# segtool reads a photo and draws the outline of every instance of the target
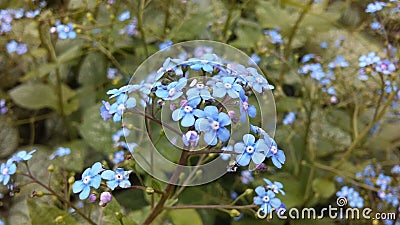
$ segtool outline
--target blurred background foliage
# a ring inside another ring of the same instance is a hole
[[[125,85],[137,67],[149,56],[159,50],[159,45],[168,41],[175,43],[199,39],[220,41],[238,48],[249,55],[256,54],[260,59],[258,65],[274,87],[278,123],[275,137],[280,148],[285,150],[287,162],[279,172],[268,165],[268,172],[256,172],[254,182],[246,184],[241,183],[239,177],[229,173],[219,180],[203,186],[187,188],[177,201],[188,204],[230,204],[231,192],[242,193],[245,189],[261,185],[263,176],[283,183],[287,194],[281,199],[288,207],[323,207],[336,201],[335,193],[341,188],[334,178],[339,176],[359,187],[363,183],[354,176],[367,165],[380,163],[384,169],[399,163],[400,139],[398,106],[386,106],[389,101],[398,101],[394,95],[382,91],[385,85],[379,77],[361,82],[358,77],[358,58],[373,50],[383,56],[391,54],[383,48],[398,45],[400,21],[398,15],[387,14],[379,15],[386,32],[384,36],[371,29],[372,15],[365,13],[367,0],[324,0],[320,2],[297,0],[135,0],[100,1],[96,0],[49,0],[43,7],[39,1],[22,0],[16,1],[0,0],[0,9],[41,10],[33,19],[25,17],[12,20],[12,30],[0,35],[0,99],[5,99],[8,112],[0,116],[0,157],[5,159],[19,149],[39,149],[32,162],[33,170],[47,180],[48,155],[59,146],[71,148],[73,154],[56,162],[63,168],[52,181],[61,187],[69,175],[77,173],[95,161],[109,160],[115,149],[111,136],[119,129],[117,125],[100,119],[99,108],[107,90]],[[32,190],[23,191],[11,199],[4,187],[0,216],[10,224],[62,224],[55,221],[61,214],[65,219],[63,224],[77,224],[76,220],[69,216],[58,202],[28,200]],[[255,218],[254,212],[243,210],[243,217],[239,219],[219,210],[190,209],[183,211],[169,211],[157,221],[162,224],[264,224],[267,222]],[[325,87],[299,72],[302,56],[309,53],[319,56],[315,59],[325,67],[339,55],[344,56],[350,67],[335,67],[332,85],[337,92],[333,96],[321,90]],[[112,218],[102,224],[119,224],[114,214],[122,206],[128,218],[141,222],[149,210],[149,197],[141,192],[129,191],[116,194],[116,201],[104,210],[104,215]],[[63,24],[72,23],[77,37],[61,39],[58,32],[51,32],[57,21]],[[12,40],[27,44],[27,52],[21,55],[8,53],[5,45]],[[159,190],[162,185],[129,162],[148,185]],[[273,44],[264,31],[277,29],[282,36],[283,44]],[[302,220],[285,221],[274,219],[272,224],[308,224],[314,221]],[[288,112],[296,112],[296,120],[292,125],[281,124]],[[357,224],[357,221],[339,221],[324,219],[317,224]],[[399,84],[399,76],[396,74],[387,79],[395,85]],[[242,199],[243,203],[252,204],[252,196]],[[130,15],[128,19],[118,18],[126,10]],[[320,48],[320,42],[325,42],[329,48]],[[110,68],[115,68],[117,72],[110,74]]]

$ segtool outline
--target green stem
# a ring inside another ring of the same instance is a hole
[[[397,92],[393,91],[389,97],[386,103],[383,107],[381,111],[379,111],[373,120],[366,126],[362,132],[353,142],[347,150],[342,156],[338,162],[334,165],[334,168],[338,168],[344,161],[348,159],[348,158],[352,152],[363,139],[367,136],[371,129],[375,124],[385,113],[388,107],[391,105],[392,101],[397,94]]]
[[[288,61],[289,59],[290,54],[291,50],[291,46],[297,31],[302,21],[314,2],[314,0],[309,0],[306,6],[300,14],[295,23],[289,35],[287,44],[285,45],[284,52],[284,57],[285,61]],[[279,80],[280,84],[282,85],[284,82],[284,75],[286,71],[286,67],[284,66],[282,66],[280,71]]]
[[[144,47],[146,57],[150,56],[149,55],[149,53],[146,40],[146,35],[144,30],[143,19],[143,15],[145,8],[145,0],[140,0],[139,3],[139,7],[137,17],[138,26],[138,30],[139,30]]]
[[[182,169],[182,167],[178,167],[174,172],[174,173],[171,178],[169,183],[165,189],[164,194],[159,201],[152,211],[148,216],[143,223],[143,225],[149,225],[155,220],[158,215],[160,215],[164,208],[164,206],[170,195],[173,189],[174,185],[178,179]],[[182,151],[181,156],[179,161],[179,165],[184,165],[188,157],[187,151]]]
[[[96,224],[93,220],[88,217],[82,212],[79,209],[79,208],[72,204],[67,200],[63,198],[63,197],[46,185],[34,177],[31,172],[27,163],[25,164],[27,168],[28,174],[20,174],[29,178],[35,183],[39,185],[45,189],[49,192],[54,196],[55,196],[61,201],[66,204],[70,207],[74,209],[75,211],[76,212],[86,220],[89,224],[96,225]]]
[[[49,62],[52,62],[58,64],[57,56],[55,50],[53,43],[51,41],[50,33],[48,32],[49,28],[49,27],[48,23],[44,22],[42,22],[39,29],[40,38],[43,45],[44,45],[48,52],[49,56]],[[59,111],[62,118],[63,123],[66,127],[69,135],[69,138],[72,139],[72,131],[69,122],[66,117],[65,112],[63,101],[63,95],[62,86],[61,75],[60,70],[58,65],[55,72],[56,76],[56,83],[58,102]]]

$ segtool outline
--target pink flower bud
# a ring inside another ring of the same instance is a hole
[[[112,199],[112,196],[110,192],[102,192],[100,196],[100,200],[99,205],[103,207],[107,205]]]

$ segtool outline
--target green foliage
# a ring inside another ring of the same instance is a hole
[[[168,213],[174,225],[184,225],[188,224],[199,225],[203,225],[203,223],[199,215],[195,209],[183,209],[181,210],[173,210]]]
[[[81,224],[71,216],[68,212],[58,209],[57,208],[53,206],[49,206],[45,204],[41,204],[36,201],[32,199],[33,200],[28,200],[29,215],[30,215],[32,225],[33,224],[42,224],[57,225],[61,224],[70,225],[77,225]]]

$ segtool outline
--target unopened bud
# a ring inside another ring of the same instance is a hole
[[[96,201],[97,197],[96,195],[92,193],[92,194],[89,195],[89,202],[91,202],[92,203]]]
[[[154,189],[151,187],[147,187],[146,190],[145,190],[147,194],[153,194],[154,193]]]
[[[54,170],[54,165],[52,164],[50,164],[47,169],[48,169],[49,172],[53,172]]]
[[[68,182],[69,184],[73,184],[75,181],[75,179],[72,175],[70,178],[69,176]]]
[[[118,220],[122,220],[123,214],[120,212],[115,212],[115,215]]]
[[[56,224],[62,224],[64,221],[64,217],[62,216],[58,216],[58,218],[57,216],[55,220],[54,220]]]
[[[245,192],[246,195],[251,195],[253,193],[253,189],[246,189]]]
[[[240,216],[240,212],[236,209],[233,209],[229,211],[229,213],[231,217],[235,217]]]
[[[99,205],[103,207],[104,207],[112,200],[112,196],[110,192],[102,192],[100,196],[100,200]]]

